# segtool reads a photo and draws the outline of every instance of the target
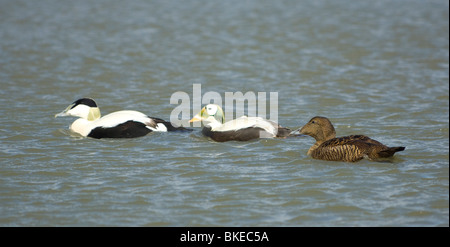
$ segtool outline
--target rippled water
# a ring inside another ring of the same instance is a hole
[[[0,225],[5,226],[449,226],[449,7],[447,1],[273,1],[269,2],[253,1],[44,1],[19,0],[0,2]],[[404,145],[406,149],[389,162],[362,161],[357,163],[329,162],[311,159],[305,153],[313,143],[313,138],[266,139],[242,143],[237,142],[215,143],[201,136],[200,132],[155,134],[131,140],[96,140],[72,137],[67,129],[73,119],[54,119],[54,115],[79,97],[94,97],[104,114],[123,109],[139,110],[153,116],[168,119],[175,106],[169,103],[173,92],[184,91],[192,97],[193,83],[201,84],[202,92],[215,91],[224,96],[224,92],[278,92],[279,123],[290,128],[300,127],[315,115],[327,116],[333,121],[338,135],[365,134],[391,146]]]

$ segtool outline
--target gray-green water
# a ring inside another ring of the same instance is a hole
[[[449,226],[449,1],[436,0],[318,1],[111,1],[1,0],[0,5],[0,226]],[[365,160],[355,164],[314,160],[305,154],[313,142],[312,138],[268,139],[246,142],[214,143],[202,137],[198,129],[191,133],[153,134],[142,138],[127,140],[105,140],[83,139],[70,136],[67,129],[73,119],[54,119],[54,115],[78,98],[87,96],[96,99],[103,114],[123,109],[138,110],[167,120],[174,106],[168,103],[173,92],[184,91],[191,95],[194,82],[202,85],[202,92],[217,91],[223,96],[225,92],[278,92],[279,123],[290,128],[300,127],[315,115],[328,116],[335,125],[338,136],[350,134],[365,134],[391,146],[407,146],[390,162],[379,163]]]

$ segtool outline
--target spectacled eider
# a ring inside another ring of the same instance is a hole
[[[246,141],[259,138],[285,137],[289,135],[291,131],[289,129],[282,127],[274,122],[266,120],[260,117],[250,117],[244,116],[224,123],[224,113],[220,106],[214,104],[210,104],[202,108],[203,109],[197,115],[192,118],[189,122],[203,121],[204,127],[202,130],[202,134],[218,142],[233,141]]]
[[[404,147],[389,147],[364,135],[353,135],[336,138],[336,132],[330,120],[325,117],[316,116],[309,121],[305,126],[291,133],[292,134],[300,133],[315,138],[316,142],[306,153],[316,159],[335,161],[355,162],[365,158],[372,160],[375,160],[381,158],[387,158],[393,156],[395,152],[402,151],[406,148]]]
[[[55,115],[55,117],[68,116],[80,117],[71,124],[70,129],[71,130],[85,137],[99,138],[133,138],[143,136],[153,131],[159,132],[163,132],[181,130],[189,130],[182,127],[175,127],[170,123],[158,118],[150,117],[140,112],[127,110],[114,112],[102,117],[99,108],[93,99],[87,98],[83,98],[77,100],[70,105],[62,112]]]

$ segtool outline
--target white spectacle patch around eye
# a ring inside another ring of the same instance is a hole
[[[208,115],[213,116],[217,113],[218,109],[216,105],[213,105],[211,104],[206,106],[206,112],[207,110]]]

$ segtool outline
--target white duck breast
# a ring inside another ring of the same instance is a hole
[[[61,113],[54,116],[74,116],[81,117],[73,122],[70,128],[72,131],[86,137],[99,138],[130,138],[143,136],[153,131],[163,132],[179,130],[189,130],[181,127],[175,127],[170,123],[158,118],[152,118],[140,112],[127,110],[112,113],[100,118],[101,114],[95,102],[92,99],[84,98],[76,101],[68,107]]]

